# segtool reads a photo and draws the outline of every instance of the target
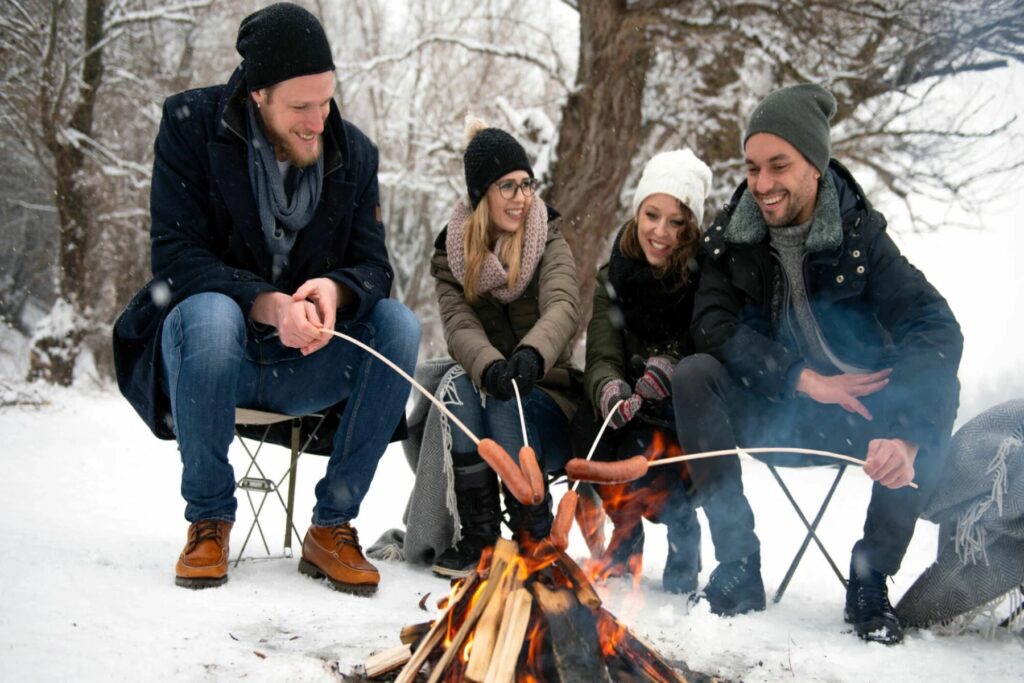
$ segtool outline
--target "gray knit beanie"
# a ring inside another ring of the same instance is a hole
[[[782,88],[771,93],[758,105],[751,116],[743,138],[743,148],[751,136],[757,133],[770,133],[784,139],[794,146],[819,172],[824,173],[831,155],[830,122],[836,111],[836,101],[833,95],[819,85],[807,83]]]

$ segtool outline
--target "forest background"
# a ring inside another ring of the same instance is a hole
[[[814,80],[833,90],[838,102],[832,155],[850,165],[870,197],[889,217],[890,229],[911,238],[984,225],[985,209],[1019,187],[1024,153],[1016,113],[993,105],[992,74],[1019,72],[1024,50],[1024,2],[1015,0],[950,3],[926,0],[822,1],[514,0],[322,0],[302,3],[321,18],[331,41],[337,70],[336,98],[343,114],[379,144],[383,211],[396,279],[393,293],[424,321],[423,358],[445,354],[428,268],[432,241],[464,187],[461,161],[464,117],[472,113],[522,139],[544,184],[543,197],[564,215],[564,230],[575,254],[588,318],[595,271],[623,219],[642,164],[656,152],[687,145],[710,164],[716,176],[707,219],[742,179],[740,138],[747,117],[760,98],[781,85]],[[129,298],[150,276],[148,199],[153,143],[164,98],[178,90],[224,82],[240,60],[233,46],[239,20],[266,3],[250,0],[0,0],[0,222],[5,248],[0,251],[0,320],[29,337],[26,379],[68,386],[84,370],[102,382],[111,377],[110,325]]]

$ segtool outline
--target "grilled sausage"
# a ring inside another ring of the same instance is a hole
[[[570,479],[578,481],[585,481],[605,484],[630,482],[640,478],[647,473],[649,464],[645,456],[637,455],[622,461],[606,462],[587,460],[576,458],[570,460],[565,467],[566,473]]]
[[[568,490],[559,502],[557,512],[551,527],[550,537],[553,545],[559,550],[564,552],[568,546],[568,535],[571,529],[578,500],[578,494],[573,490]]]
[[[524,505],[534,505],[532,487],[519,467],[503,447],[490,438],[481,439],[477,448],[479,455],[496,473],[516,499]]]
[[[545,497],[544,476],[539,465],[534,449],[528,446],[524,446],[520,449],[519,458],[519,466],[529,486],[532,493],[532,504],[536,505],[542,503]]]

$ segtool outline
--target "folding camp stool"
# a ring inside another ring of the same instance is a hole
[[[237,408],[235,419],[235,435],[249,458],[249,464],[236,486],[245,491],[254,518],[235,561],[236,566],[241,560],[254,530],[258,532],[268,557],[272,555],[259,519],[267,500],[272,495],[276,497],[285,512],[285,535],[283,545],[282,557],[292,557],[292,535],[301,542],[301,537],[293,522],[296,477],[299,456],[306,452],[316,438],[325,418],[325,414],[312,414],[301,416],[293,416],[251,409]],[[277,480],[268,477],[258,460],[259,455],[273,426],[290,420],[290,462],[288,470]],[[286,499],[281,492],[281,487],[287,478]],[[303,429],[304,420],[307,426],[304,434]],[[254,442],[254,449],[247,441]]]
[[[826,511],[846,469],[846,464],[837,465],[837,471],[832,483],[813,520],[809,521],[790,491],[778,471],[776,465],[761,460],[768,468],[807,530],[806,535],[775,594],[773,600],[776,604],[781,600],[809,544],[813,540],[825,558],[845,590],[847,586],[847,580],[832,558],[817,534],[818,527]]]

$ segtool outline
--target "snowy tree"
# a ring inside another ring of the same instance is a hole
[[[624,191],[651,154],[674,145],[688,145],[711,165],[716,175],[714,200],[720,201],[741,178],[740,138],[748,114],[761,98],[778,87],[797,82],[819,82],[830,88],[839,99],[833,155],[862,164],[901,197],[938,188],[955,198],[968,199],[970,182],[993,172],[991,165],[965,176],[956,160],[966,141],[995,131],[973,127],[968,108],[924,131],[906,128],[907,112],[929,107],[928,90],[914,89],[960,73],[998,68],[1024,56],[1024,3],[1012,0],[944,4],[933,0],[886,0],[873,2],[704,0],[700,1],[645,0],[565,1],[579,12],[580,44],[575,84],[562,109],[556,158],[552,173],[552,199],[566,218],[566,233],[573,247],[584,290],[585,318],[589,317],[595,270],[623,217]]]
[[[138,253],[131,240],[108,240],[114,227],[127,221],[138,223],[144,216],[138,196],[126,198],[125,189],[138,192],[147,187],[149,171],[131,133],[140,123],[149,130],[153,124],[151,88],[168,86],[160,71],[179,74],[190,69],[188,40],[168,40],[167,25],[191,25],[196,10],[209,4],[209,0],[157,3],[137,0],[3,0],[0,36],[5,65],[0,86],[0,121],[6,141],[17,140],[50,184],[56,217],[56,304],[35,332],[29,377],[67,385],[84,338],[111,313],[98,309],[103,287],[110,285],[111,257],[122,256],[121,263],[134,263]]]

